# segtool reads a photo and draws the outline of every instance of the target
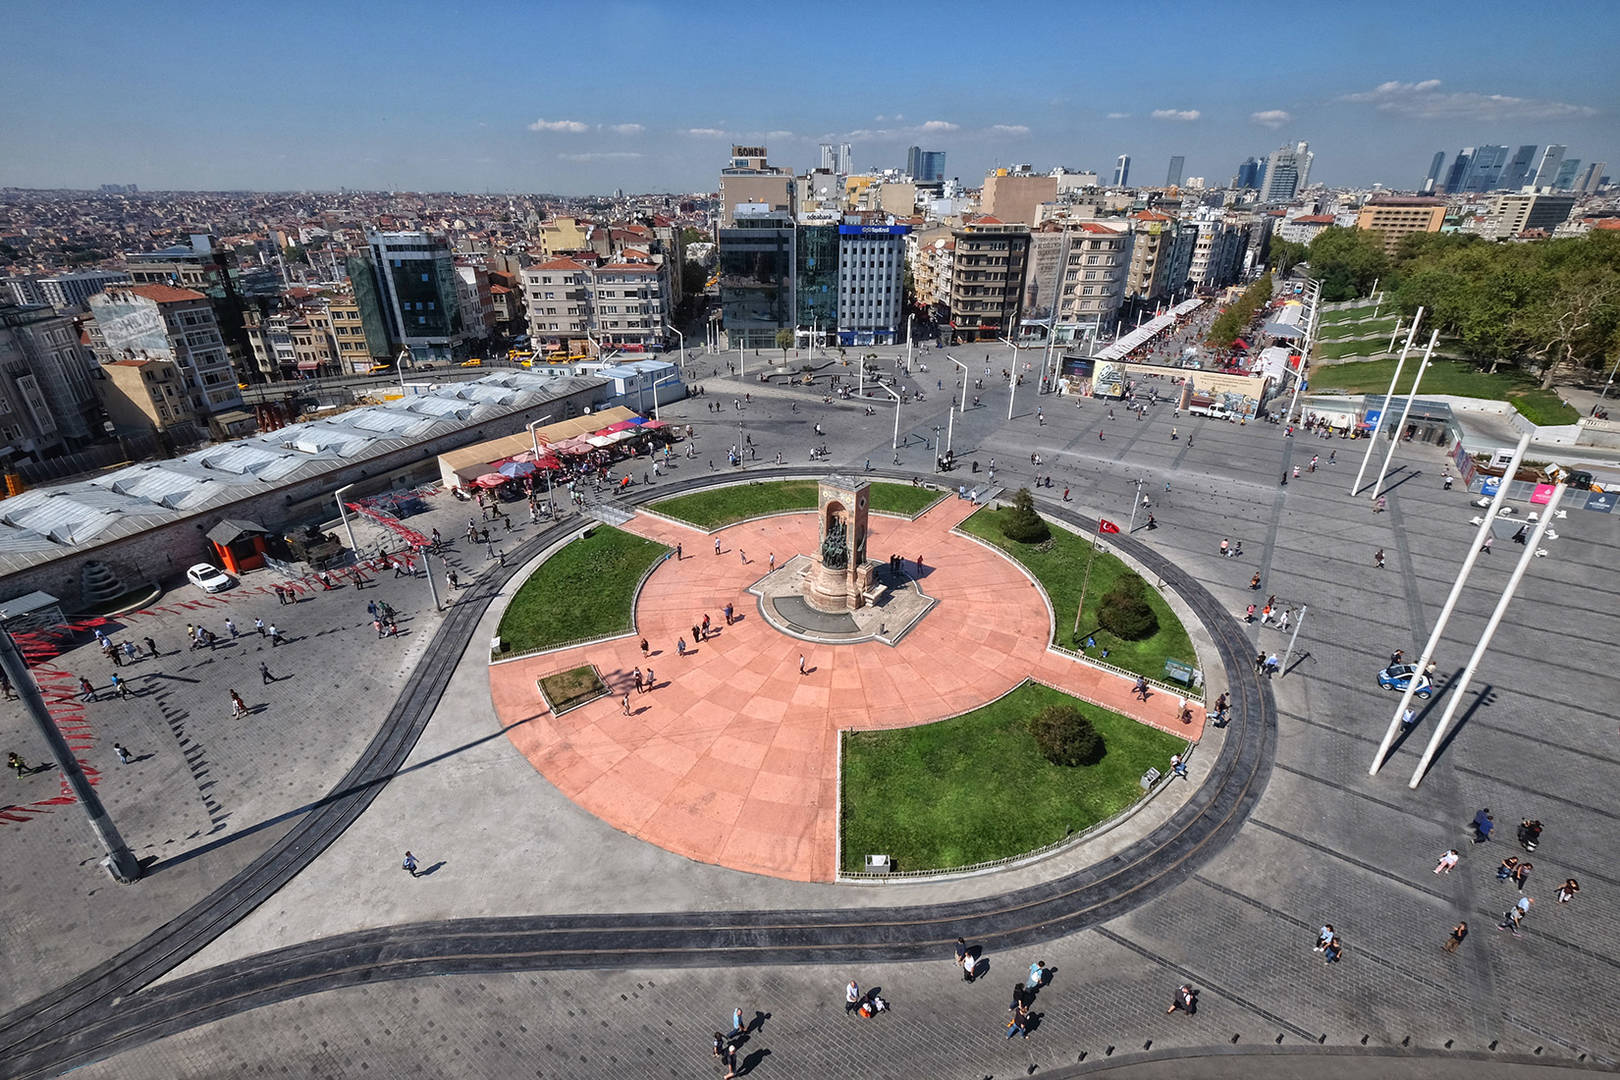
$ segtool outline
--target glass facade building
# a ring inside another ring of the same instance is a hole
[[[719,279],[723,325],[731,344],[751,348],[775,348],[777,331],[794,327],[796,310],[794,291],[796,225],[789,214],[773,211],[748,213],[744,206],[731,226],[719,229]]]
[[[827,333],[837,328],[838,306],[840,228],[837,223],[826,224],[800,224],[796,241],[796,320],[799,328]]]

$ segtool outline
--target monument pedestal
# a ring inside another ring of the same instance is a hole
[[[825,612],[852,611],[861,608],[865,602],[864,594],[872,589],[875,583],[876,564],[867,562],[845,569],[830,568],[816,561],[806,576],[803,595],[807,603],[814,609]]]
[[[869,503],[869,483],[862,479],[833,475],[822,479],[818,486],[819,545],[809,572],[805,575],[802,594],[806,604],[820,612],[849,612],[861,608],[865,602],[864,594],[873,588],[876,567],[866,561],[866,549]]]

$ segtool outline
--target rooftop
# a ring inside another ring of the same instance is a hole
[[[159,303],[164,303],[207,300],[207,295],[189,289],[160,284],[130,284],[110,287],[107,291],[109,295],[119,292],[126,292],[145,297]]]

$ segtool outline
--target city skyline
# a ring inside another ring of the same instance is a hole
[[[1064,60],[1088,41],[1089,30],[1052,24],[1053,4],[1022,4],[975,37],[976,45],[1028,50],[1027,61],[987,76],[971,54],[960,54],[959,26],[981,9],[953,3],[876,50],[778,50],[768,65],[741,61],[796,22],[794,14],[722,3],[693,20],[683,8],[653,4],[500,13],[498,23],[419,4],[282,9],[301,33],[245,66],[238,43],[263,39],[264,28],[244,12],[183,3],[172,18],[188,26],[189,44],[177,47],[165,26],[131,19],[126,7],[92,1],[63,16],[41,6],[12,12],[14,61],[0,77],[0,116],[11,150],[0,162],[0,186],[94,188],[105,182],[173,190],[389,189],[534,192],[711,191],[732,142],[767,145],[772,162],[802,171],[818,164],[820,143],[851,143],[855,169],[904,168],[911,144],[947,152],[949,174],[975,186],[989,168],[1028,162],[1041,172],[1058,165],[1107,174],[1122,153],[1156,180],[1174,155],[1186,159],[1182,175],[1224,185],[1244,159],[1307,140],[1317,158],[1311,177],[1331,185],[1416,188],[1435,149],[1475,145],[1562,144],[1584,161],[1620,161],[1620,130],[1606,105],[1620,97],[1620,77],[1607,62],[1620,31],[1571,4],[1550,11],[1583,32],[1515,43],[1521,63],[1482,75],[1464,59],[1496,46],[1494,3],[1461,24],[1441,13],[1374,4],[1357,24],[1302,37],[1289,46],[1288,66],[1234,61],[1235,49],[1276,27],[1274,14],[1254,3],[1184,12],[1162,4],[1121,13],[1108,28],[1122,46],[1148,31],[1205,43],[1208,57],[1145,72],[1137,49],[1088,49],[1085,67],[1069,76]],[[560,42],[589,40],[602,60],[590,77],[566,78],[553,64]],[[491,30],[504,42],[536,42],[533,61],[488,57]],[[818,87],[808,97],[763,92],[769,81]],[[824,10],[829,45],[839,39],[840,8]],[[238,59],[194,64],[192,49]],[[1372,32],[1386,18],[1401,21],[1398,36]],[[952,77],[957,56],[975,76]]]

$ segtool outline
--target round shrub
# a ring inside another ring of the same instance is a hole
[[[1094,765],[1102,759],[1106,752],[1104,740],[1091,723],[1077,708],[1067,705],[1052,705],[1036,714],[1029,722],[1029,730],[1043,756],[1052,763],[1064,766]]]
[[[1021,543],[1033,544],[1042,542],[1050,538],[1050,528],[1035,510],[1031,492],[1026,488],[1021,488],[1015,493],[1010,508],[1002,514],[1001,529],[1007,539]]]
[[[1128,572],[1119,579],[1101,599],[1097,616],[1099,624],[1106,630],[1124,640],[1135,641],[1151,637],[1158,629],[1157,618],[1146,597],[1147,586],[1140,576]]]

